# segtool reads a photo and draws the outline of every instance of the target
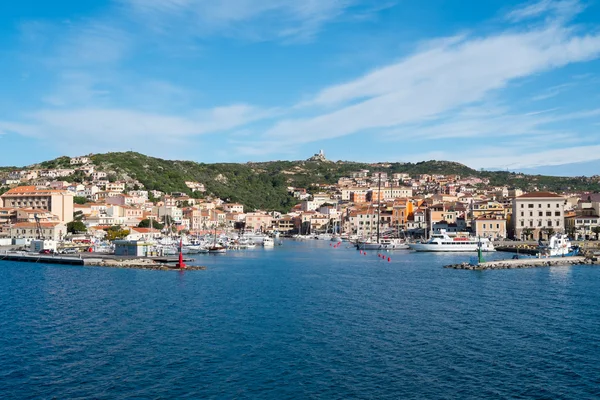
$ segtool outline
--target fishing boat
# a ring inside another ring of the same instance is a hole
[[[215,225],[214,233],[214,237],[212,245],[208,248],[208,253],[225,253],[226,251],[226,247],[218,243],[217,242],[217,229]]]
[[[572,245],[567,235],[560,233],[556,233],[549,238],[548,245],[540,244],[539,248],[539,257],[565,257],[574,256],[578,255],[580,250],[578,246]]]
[[[439,234],[433,234],[429,240],[425,242],[408,244],[410,249],[421,252],[476,252],[480,247],[482,252],[491,252],[495,251],[493,244],[488,238],[477,238],[469,236],[458,236],[450,237],[443,228]]]
[[[265,237],[262,243],[263,247],[267,248],[268,247],[273,247],[275,246],[275,242],[273,238],[267,237]]]

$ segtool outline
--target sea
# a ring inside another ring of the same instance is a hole
[[[0,399],[595,399],[600,398],[600,267],[574,266],[488,271],[445,270],[442,266],[469,260],[473,253],[439,254],[405,251],[387,252],[384,259],[375,251],[362,254],[345,243],[336,247],[330,242],[284,240],[280,247],[229,252],[222,255],[197,255],[194,264],[207,266],[203,271],[158,271],[20,263],[0,261]],[[511,258],[511,253],[486,253],[488,259]]]

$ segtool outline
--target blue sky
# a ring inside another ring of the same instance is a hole
[[[600,173],[600,0],[544,0],[533,2],[498,0],[370,0],[136,0],[56,1],[24,0],[0,4],[0,165],[24,165],[58,156],[132,150],[169,159],[187,159],[205,162],[238,162],[306,158],[323,148],[330,159],[365,161],[417,161],[439,159],[462,162],[474,168],[544,171],[547,167],[570,175]]]

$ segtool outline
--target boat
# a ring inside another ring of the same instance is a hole
[[[212,245],[208,248],[208,253],[225,253],[226,251],[226,247],[218,243],[217,242],[217,229],[215,225],[214,233],[214,237]]]
[[[538,256],[542,258],[545,257],[567,257],[574,256],[578,255],[580,250],[578,246],[572,245],[567,235],[560,233],[556,233],[550,237],[549,241],[547,246],[540,243]]]
[[[274,239],[269,237],[265,237],[262,243],[263,247],[274,247],[275,243]]]
[[[476,252],[480,247],[482,252],[491,252],[495,251],[493,244],[488,238],[477,238],[469,236],[456,236],[452,237],[447,234],[445,230],[441,230],[440,234],[433,234],[429,240],[425,242],[408,244],[410,249],[421,252]]]
[[[382,237],[380,230],[380,224],[377,223],[376,239],[370,238],[363,240],[359,239],[356,243],[357,250],[394,250],[409,249],[409,247],[404,239],[388,237]],[[381,221],[381,199],[379,199],[379,203],[377,209],[377,222]],[[379,174],[378,188],[379,192],[377,193],[381,193],[381,174]]]
[[[357,242],[357,249],[362,250],[405,250],[410,248],[404,239],[394,238],[380,238],[379,242],[370,240],[369,239]]]

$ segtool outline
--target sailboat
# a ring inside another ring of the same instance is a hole
[[[380,234],[381,208],[381,173],[379,173],[378,188],[378,192],[377,225],[376,238],[375,242],[372,238],[365,239],[367,240],[358,241],[357,245],[357,249],[362,250],[395,250],[410,249],[403,239],[387,237],[388,236],[382,238]]]
[[[226,252],[226,248],[217,242],[217,227],[215,224],[214,236],[213,245],[208,248],[208,252],[211,253],[224,253]]]

